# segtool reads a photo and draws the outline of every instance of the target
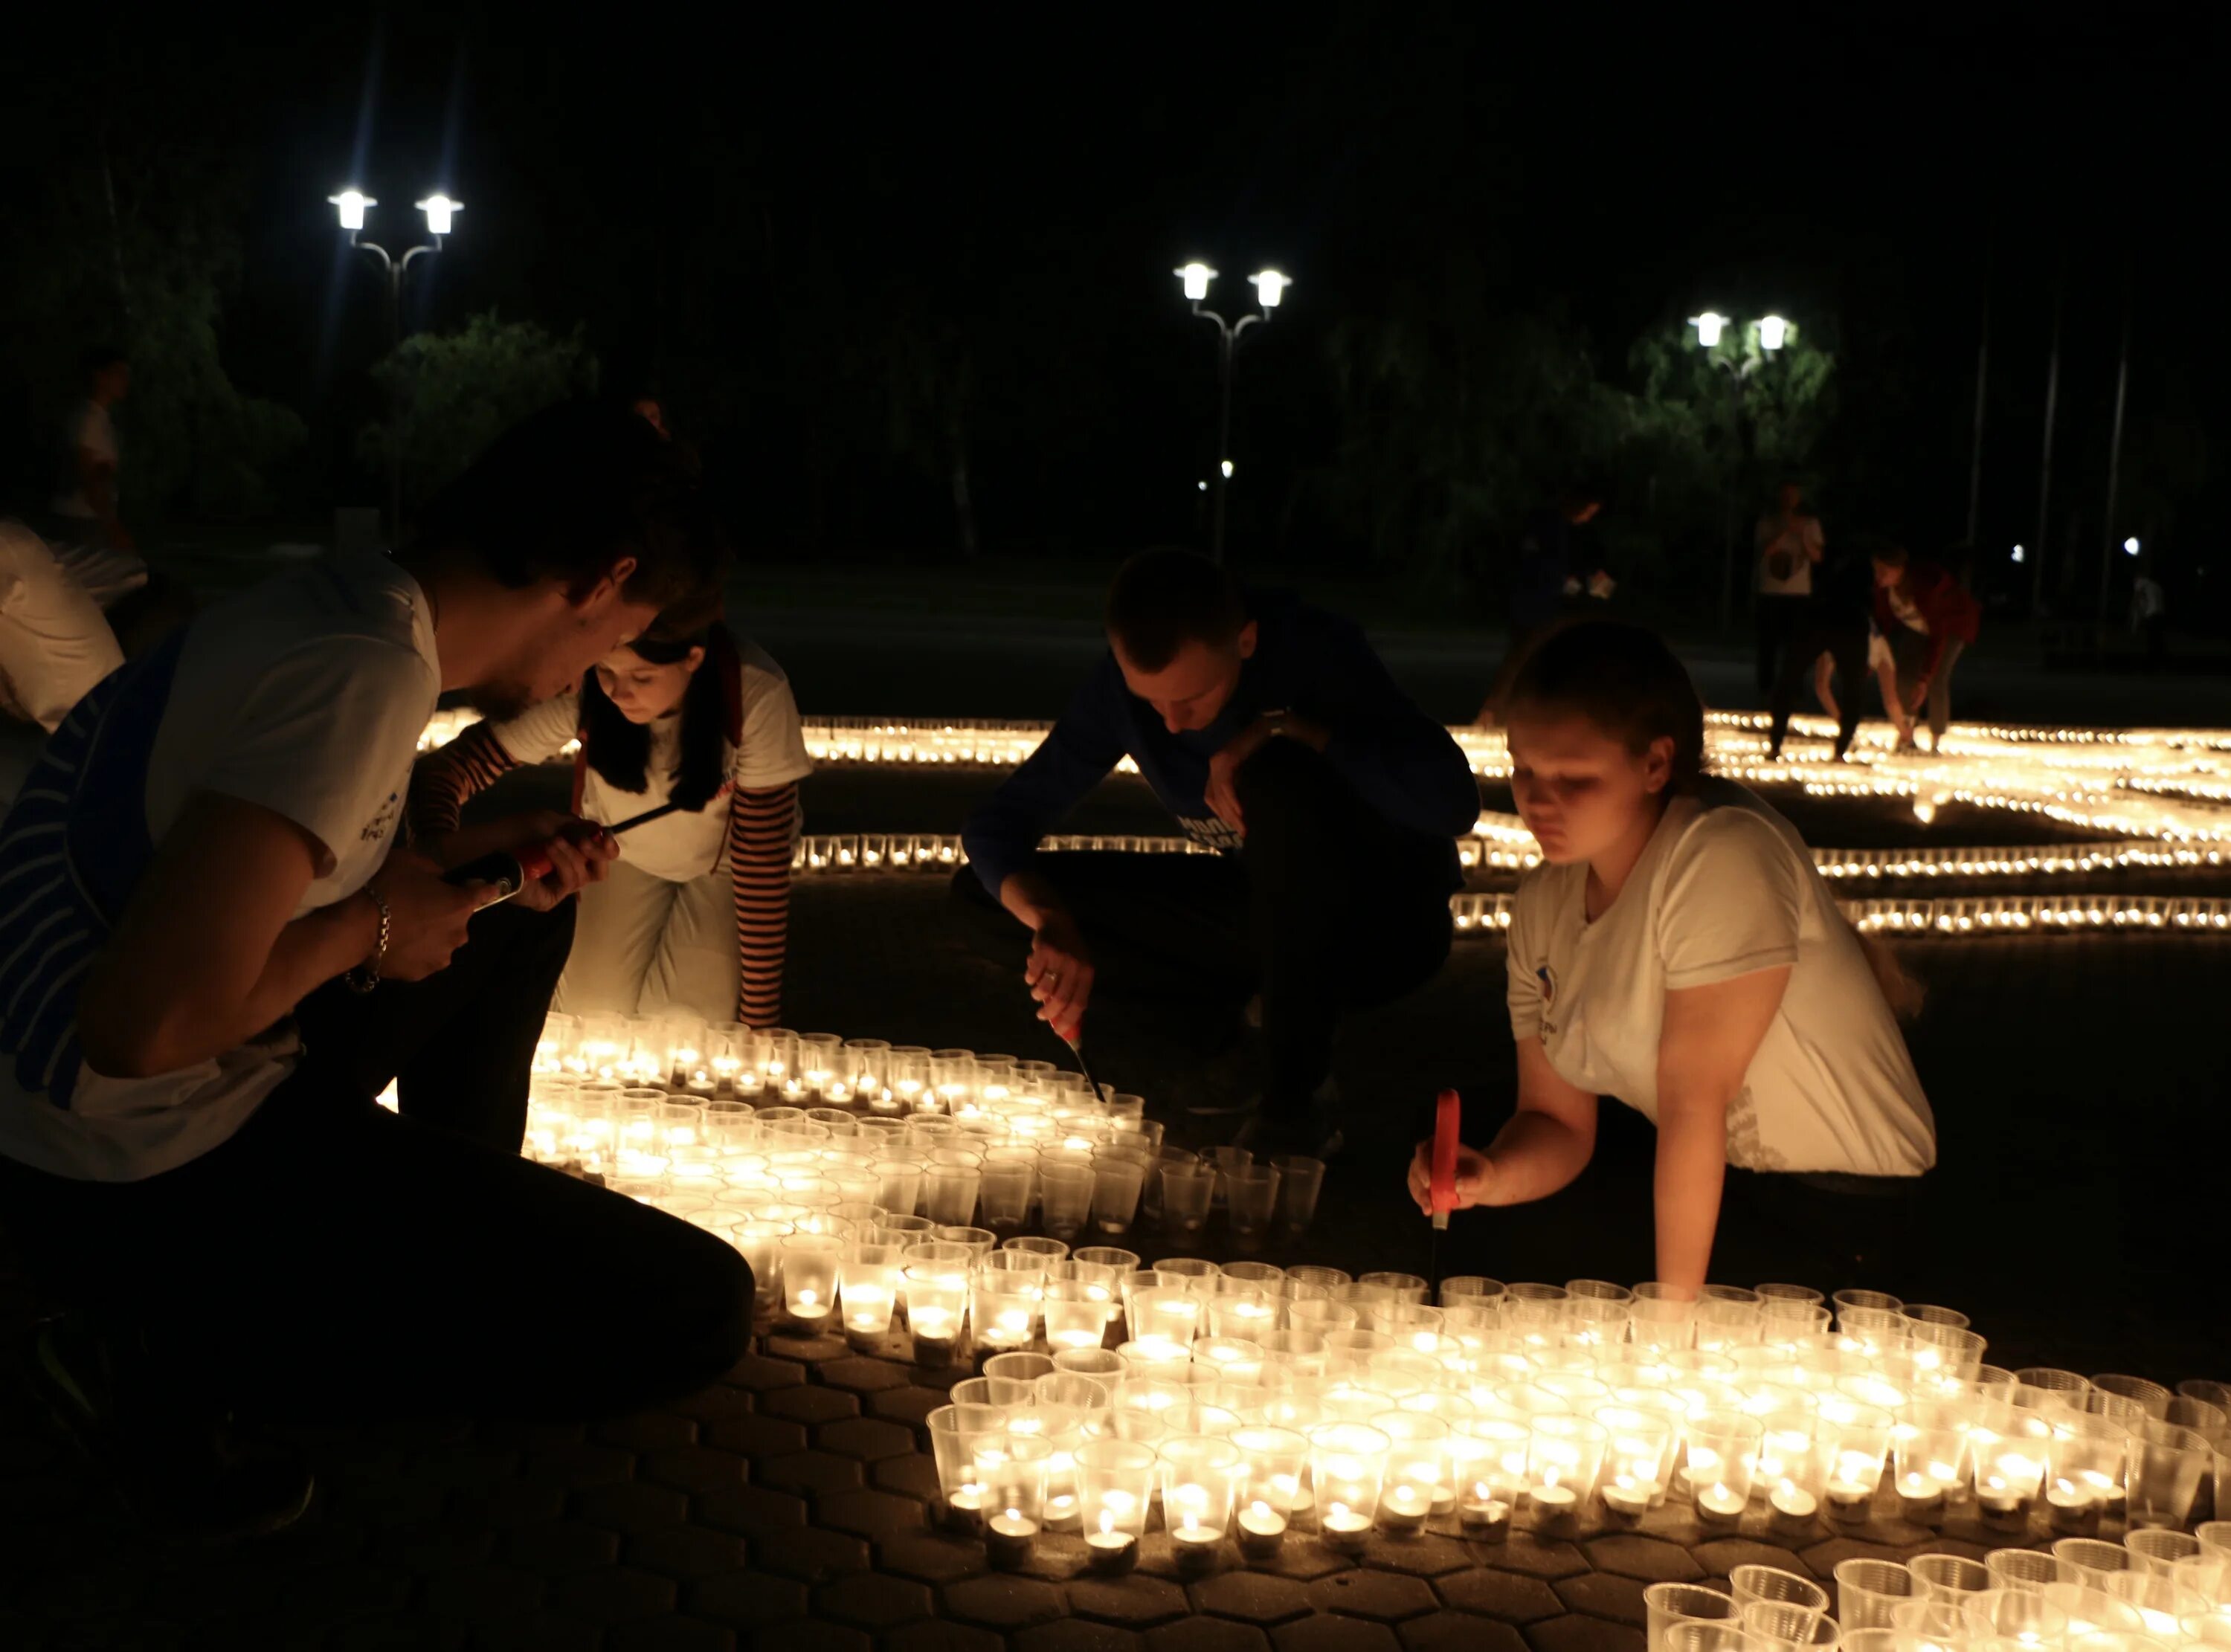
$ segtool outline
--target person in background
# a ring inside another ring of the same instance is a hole
[[[1798,694],[1808,674],[1824,710],[1840,724],[1833,753],[1837,761],[1844,760],[1860,722],[1866,682],[1871,676],[1879,683],[1885,709],[1898,728],[1901,743],[1911,740],[1911,721],[1899,704],[1891,655],[1872,623],[1872,563],[1863,548],[1815,570],[1812,595],[1803,599],[1797,621],[1788,633],[1769,703],[1772,718],[1769,758],[1779,758]]]
[[[812,769],[792,692],[782,668],[750,639],[737,639],[718,618],[717,599],[699,611],[666,615],[643,636],[606,655],[572,689],[506,722],[475,724],[417,765],[410,797],[414,829],[431,835],[455,829],[464,802],[510,769],[550,759],[575,738],[574,811],[609,825],[670,803],[678,811],[623,834],[610,875],[583,894],[572,956],[558,986],[553,1007],[570,1013],[653,1014],[670,1010],[763,1028],[779,1025],[787,943],[791,871],[799,823],[798,784]]]
[[[1819,518],[1805,512],[1801,486],[1786,481],[1778,490],[1776,508],[1760,518],[1755,531],[1756,675],[1760,694],[1770,694],[1784,674],[1782,668],[1794,633],[1808,618],[1807,600],[1814,591],[1814,571],[1825,557],[1825,542]],[[1801,668],[1801,676],[1815,655],[1807,654]]]
[[[1917,720],[1925,704],[1932,751],[1941,741],[1950,721],[1950,694],[1952,674],[1963,649],[1976,641],[1982,611],[1973,596],[1942,565],[1911,558],[1903,545],[1884,543],[1870,551],[1874,578],[1873,612],[1876,625],[1886,637],[1894,637],[1902,627],[1918,655],[1918,664],[1910,670],[1900,665],[1898,700],[1907,713]]]
[[[1558,624],[1578,597],[1607,601],[1616,584],[1598,561],[1581,554],[1581,532],[1594,520],[1601,508],[1601,490],[1587,482],[1568,484],[1555,505],[1539,511],[1527,523],[1515,561],[1509,608],[1509,639],[1504,655],[1476,722],[1489,729],[1498,725],[1503,698],[1531,647]]]
[[[697,493],[639,420],[606,408],[553,407],[510,429],[427,507],[402,554],[342,553],[214,603],[152,654],[113,673],[61,722],[0,831],[0,1223],[42,1295],[63,1311],[39,1329],[26,1373],[36,1393],[112,1473],[143,1521],[213,1539],[271,1531],[301,1515],[313,1488],[303,1464],[242,1449],[235,1422],[535,1416],[577,1423],[672,1400],[728,1370],[749,1343],[753,1276],[730,1244],[665,1213],[411,1115],[415,1083],[470,1105],[535,1038],[572,929],[572,894],[602,874],[614,846],[560,815],[512,816],[404,849],[404,795],[418,738],[445,689],[503,716],[546,698],[701,587],[711,536]],[[547,844],[553,873],[488,911],[485,885],[447,881],[444,869],[527,844]],[[398,981],[428,990],[413,1023],[332,1010],[306,1038],[295,1012],[320,996],[378,1007]],[[404,1113],[381,1108],[378,1088],[399,1074]],[[624,1305],[624,1335],[582,1304]]]
[[[1233,1008],[1259,991],[1264,1049],[1257,1107],[1240,1139],[1259,1153],[1326,1154],[1342,1144],[1330,1068],[1335,1031],[1350,1012],[1409,993],[1437,973],[1451,945],[1450,894],[1461,886],[1454,840],[1478,823],[1478,789],[1460,747],[1399,689],[1355,625],[1282,594],[1242,590],[1225,570],[1189,552],[1161,549],[1132,558],[1116,575],[1105,608],[1109,650],[1039,747],[967,823],[954,894],[990,950],[1003,952],[1028,939],[1025,980],[1052,1030],[1074,1040],[1098,993],[1196,1006],[1229,987]],[[1127,755],[1189,836],[1219,852],[1212,856],[1038,851],[1041,839]]]
[[[1886,953],[1861,942],[1790,824],[1749,791],[1704,772],[1704,708],[1685,671],[1660,639],[1639,627],[1597,620],[1568,626],[1541,644],[1512,687],[1509,729],[1514,797],[1544,856],[1517,893],[1507,949],[1507,996],[1518,1066],[1518,1109],[1484,1151],[1463,1151],[1455,1193],[1461,1206],[1523,1204],[1571,1184],[1594,1156],[1599,1096],[1613,1095],[1656,1124],[1654,1279],[1693,1295],[1712,1272],[1820,1261],[1826,1278],[1879,1278],[1919,1178],[1936,1161],[1935,1126],[1892,1009],[1912,1006],[1914,990]],[[1430,1141],[1413,1158],[1409,1188],[1429,1210]]]
[[[116,637],[96,603],[74,581],[41,537],[20,523],[0,520],[0,713],[34,722],[50,734],[83,696],[125,661]]]
[[[131,366],[122,351],[105,345],[87,350],[81,361],[85,396],[71,411],[66,429],[62,484],[50,506],[54,515],[76,529],[75,538],[121,552],[136,549],[132,535],[120,520],[118,481],[121,457],[112,412],[129,394]]]
[[[2165,594],[2150,570],[2142,566],[2134,578],[2130,611],[2131,629],[2144,636],[2148,668],[2157,672],[2166,668],[2169,660]]]

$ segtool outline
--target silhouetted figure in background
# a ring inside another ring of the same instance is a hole
[[[1900,627],[1917,639],[1920,648],[1919,665],[1911,669],[1900,661],[1898,701],[1917,720],[1926,702],[1932,750],[1940,743],[1949,723],[1950,676],[1963,649],[1975,641],[1980,626],[1980,605],[1949,570],[1937,564],[1912,558],[1903,546],[1885,543],[1870,552],[1875,586],[1872,597],[1875,623],[1897,651],[1896,639]]]
[[[1616,584],[1581,543],[1579,531],[1594,519],[1601,507],[1601,490],[1583,481],[1567,487],[1555,504],[1536,513],[1528,522],[1514,560],[1508,611],[1510,634],[1504,655],[1477,721],[1488,728],[1499,724],[1501,705],[1528,652],[1565,616],[1568,602],[1584,593],[1598,600],[1608,598]],[[1589,567],[1585,581],[1578,571]]]
[[[2130,610],[2131,629],[2144,636],[2147,664],[2150,670],[2162,670],[2169,663],[2165,594],[2160,584],[2143,567],[2134,579]]]
[[[1825,544],[1820,520],[1804,510],[1802,488],[1792,481],[1780,486],[1776,509],[1760,518],[1755,531],[1756,626],[1756,673],[1759,692],[1767,694],[1775,686],[1780,654],[1807,615],[1807,600],[1814,590],[1814,569],[1823,560]]]
[[[1878,657],[1887,661],[1887,652],[1878,652],[1872,627],[1872,562],[1862,549],[1814,570],[1811,595],[1802,600],[1794,623],[1782,640],[1782,657],[1769,700],[1772,717],[1769,755],[1779,758],[1793,709],[1807,678],[1814,678],[1824,707],[1840,723],[1833,752],[1838,761],[1844,759],[1860,721],[1866,684]],[[1898,716],[1894,678],[1884,678],[1885,703]]]

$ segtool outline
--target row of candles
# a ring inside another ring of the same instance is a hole
[[[2078,894],[2007,897],[1872,900],[1838,902],[1845,914],[1860,932],[1943,936],[2055,933],[2116,930],[2231,933],[2231,899],[2215,897],[2139,897]],[[1508,931],[1516,898],[1508,894],[1465,892],[1451,897],[1454,926],[1458,932]]]
[[[1070,1277],[1043,1276],[1048,1345],[1019,1350],[1006,1340],[927,1422],[947,1516],[1012,1561],[1044,1528],[1079,1533],[1096,1565],[1129,1565],[1157,1503],[1180,1564],[1205,1563],[1229,1539],[1251,1560],[1272,1558],[1290,1526],[1353,1552],[1372,1535],[1413,1536],[1442,1516],[1466,1537],[1495,1541],[1523,1512],[1538,1530],[1570,1534],[1587,1519],[1630,1524],[1671,1497],[1690,1501],[1704,1524],[1730,1527],[1754,1507],[1788,1536],[1817,1531],[1820,1519],[1864,1520],[1887,1484],[1903,1512],[1925,1520],[1951,1500],[1970,1500],[1985,1525],[2026,1533],[2037,1516],[2061,1533],[2090,1533],[2111,1509],[2137,1528],[2183,1526],[2211,1470],[2225,1507],[2226,1389],[2210,1383],[2173,1392],[2142,1378],[1984,1366],[1982,1339],[1948,1311],[1850,1291],[1831,1302],[1801,1287],[1710,1287],[1700,1300],[1584,1280],[1560,1287],[1450,1280],[1432,1307],[1416,1278],[1174,1258],[1119,1274],[1103,1307],[1123,1339],[1110,1349],[1068,1314]],[[986,1250],[966,1264],[928,1246],[903,1265],[901,1291],[920,1344],[919,1289],[933,1338],[954,1334],[963,1271],[994,1302],[1016,1299],[1016,1277],[1057,1265],[1028,1249]]]
[[[2122,1544],[2086,1538],[2061,1538],[2048,1549],[1996,1549],[1981,1560],[1946,1552],[1919,1553],[1908,1561],[1859,1557],[1837,1562],[1832,1572],[1835,1595],[1812,1578],[1762,1563],[1732,1567],[1725,1591],[1698,1584],[1657,1583],[1643,1591],[1646,1652],[1781,1652],[1781,1649],[1840,1648],[1846,1652],[2015,1652],[2015,1649],[2071,1647],[2085,1652],[2151,1652],[2177,1644],[2231,1646],[2231,1522],[2215,1522],[2194,1535],[2157,1529],[2134,1530]]]

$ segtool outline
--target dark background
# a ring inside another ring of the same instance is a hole
[[[980,552],[1040,559],[1201,537],[1214,414],[1212,329],[1187,313],[1170,269],[1198,255],[1224,272],[1213,298],[1236,308],[1264,262],[1296,278],[1276,322],[1245,339],[1235,414],[1234,558],[1482,591],[1516,524],[1573,472],[1595,472],[1610,494],[1603,535],[1662,599],[1709,607],[1730,494],[1747,515],[1769,463],[1712,468],[1710,437],[1639,448],[1628,397],[1643,393],[1639,345],[1673,340],[1697,310],[1785,314],[1834,360],[1832,416],[1793,461],[1833,525],[1889,531],[1933,553],[1964,533],[1977,347],[1987,301],[1992,337],[1977,583],[2014,587],[2007,547],[2035,539],[2043,392],[2056,287],[2066,307],[2047,603],[2088,613],[2107,531],[2143,536],[2187,626],[2220,607],[2208,558],[2231,513],[2221,472],[2227,324],[2212,271],[2218,25],[2195,10],[2124,5],[2074,22],[1891,8],[1851,23],[1782,12],[1564,15],[1443,5],[1225,7],[1151,17],[752,13],[702,24],[625,9],[392,7],[288,16],[281,31],[236,11],[41,13],[21,47],[32,74],[4,113],[6,369],[0,397],[12,494],[41,494],[76,349],[93,337],[126,339],[141,369],[126,417],[128,504],[171,522],[305,520],[382,495],[355,442],[385,399],[366,372],[387,343],[379,286],[334,229],[327,196],[352,181],[380,200],[370,232],[402,244],[416,197],[439,185],[467,203],[447,251],[412,269],[407,324],[446,332],[481,312],[582,338],[606,390],[656,386],[759,558],[934,562],[963,556],[951,473],[965,459]],[[2104,523],[2109,422],[2126,281],[2133,332],[2121,508]],[[301,416],[255,465],[240,462],[268,402]],[[1411,396],[1390,411],[1387,364]]]

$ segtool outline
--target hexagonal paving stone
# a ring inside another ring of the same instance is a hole
[[[1122,1578],[1080,1577],[1068,1585],[1067,1597],[1070,1610],[1076,1614],[1141,1629],[1184,1616],[1191,1608],[1185,1591],[1167,1579],[1135,1573]]]
[[[861,1465],[853,1460],[824,1452],[808,1449],[767,1460],[754,1461],[753,1480],[756,1482],[780,1490],[809,1495],[857,1489],[864,1481]]]
[[[1526,1642],[1519,1629],[1511,1624],[1484,1621],[1472,1614],[1445,1610],[1406,1621],[1398,1627],[1400,1641],[1408,1652],[1526,1652]]]
[[[676,1599],[677,1589],[672,1579],[624,1567],[612,1567],[579,1574],[559,1582],[551,1591],[550,1603],[554,1609],[585,1620],[611,1624],[673,1610]]]
[[[1574,1610],[1620,1623],[1639,1626],[1645,1622],[1643,1593],[1646,1584],[1639,1578],[1595,1571],[1562,1580],[1554,1586],[1562,1599]]]
[[[748,1642],[752,1652],[874,1652],[873,1644],[865,1632],[809,1619],[780,1625],[757,1632]]]
[[[734,1652],[737,1637],[728,1628],[706,1621],[676,1615],[613,1626],[605,1641],[609,1652]]]
[[[1369,1542],[1363,1564],[1370,1569],[1389,1571],[1426,1578],[1467,1568],[1474,1563],[1465,1547],[1446,1538],[1430,1534],[1416,1538],[1390,1538],[1374,1533]]]
[[[855,1490],[820,1497],[816,1502],[816,1524],[835,1530],[871,1539],[893,1537],[923,1528],[926,1518],[923,1505],[914,1499],[881,1491]]]
[[[669,1449],[695,1442],[697,1427],[690,1418],[669,1412],[643,1412],[600,1423],[592,1430],[592,1437],[598,1443],[642,1454]]]
[[[757,1409],[761,1414],[777,1416],[811,1425],[833,1422],[859,1415],[860,1401],[856,1395],[830,1387],[811,1384],[776,1391],[760,1400]]]
[[[764,1392],[805,1382],[806,1371],[795,1362],[758,1355],[747,1355],[721,1377],[722,1383],[753,1392]]]
[[[1303,1616],[1311,1610],[1309,1590],[1301,1581],[1254,1571],[1232,1571],[1193,1584],[1189,1592],[1200,1610],[1258,1624],[1272,1624]]]
[[[1756,1564],[1793,1571],[1801,1576],[1811,1576],[1810,1570],[1799,1556],[1786,1548],[1742,1537],[1730,1537],[1700,1544],[1692,1552],[1697,1561],[1710,1577],[1725,1578],[1732,1569],[1739,1565]]]
[[[747,1477],[744,1460],[734,1452],[694,1445],[647,1455],[638,1467],[639,1478],[689,1493],[712,1493],[742,1484]]]
[[[881,1569],[931,1584],[945,1584],[980,1574],[988,1568],[982,1545],[926,1532],[883,1540],[876,1546]]]
[[[743,1540],[728,1533],[703,1526],[680,1526],[630,1539],[626,1546],[626,1564],[640,1570],[683,1580],[708,1577],[743,1567],[747,1558]]]
[[[1137,1652],[1142,1643],[1138,1632],[1107,1623],[1069,1618],[1026,1630],[1014,1637],[1015,1652]]]
[[[1848,1535],[1840,1535],[1801,1552],[1801,1556],[1816,1578],[1831,1578],[1835,1566],[1846,1560],[1859,1558],[1901,1559],[1901,1549],[1891,1545],[1864,1541]]]
[[[685,1523],[689,1514],[688,1498],[681,1492],[638,1481],[624,1481],[590,1487],[577,1492],[572,1500],[572,1513],[576,1520],[629,1537]]]
[[[1392,1652],[1400,1645],[1393,1630],[1383,1624],[1325,1614],[1281,1625],[1271,1632],[1277,1652]]]
[[[820,1449],[863,1462],[876,1462],[915,1453],[915,1441],[911,1430],[898,1423],[863,1417],[850,1416],[817,1427],[813,1431],[813,1443]]]
[[[545,1581],[533,1572],[500,1565],[485,1565],[436,1574],[425,1581],[420,1604],[426,1611],[441,1620],[471,1623],[484,1623],[531,1610],[543,1604]]]
[[[703,1431],[704,1442],[723,1451],[733,1452],[754,1462],[804,1449],[807,1434],[802,1424],[754,1414],[724,1416],[708,1424]]]
[[[874,1465],[870,1477],[878,1487],[928,1503],[938,1500],[942,1490],[933,1457],[909,1451],[906,1455],[883,1460]]]
[[[1646,1637],[1642,1630],[1618,1625],[1592,1616],[1576,1614],[1548,1619],[1529,1626],[1525,1631],[1525,1638],[1536,1652],[1645,1652]]]
[[[773,1335],[765,1339],[763,1345],[769,1356],[812,1364],[833,1360],[843,1357],[848,1351],[844,1339],[837,1335]]]
[[[440,1521],[390,1528],[375,1533],[369,1546],[372,1557],[420,1574],[480,1564],[490,1558],[497,1533],[491,1528],[448,1518]]]
[[[1564,1605],[1549,1584],[1538,1578],[1482,1567],[1436,1578],[1432,1587],[1451,1607],[1510,1622],[1522,1623],[1561,1614]]]
[[[1570,1543],[1541,1541],[1528,1534],[1514,1533],[1504,1544],[1467,1545],[1478,1564],[1504,1571],[1522,1572],[1549,1581],[1588,1571],[1588,1563],[1580,1550]]]
[[[1432,1611],[1439,1604],[1431,1587],[1419,1578],[1369,1570],[1355,1570],[1324,1578],[1309,1587],[1310,1600],[1316,1610],[1392,1623]]]
[[[930,1617],[934,1610],[934,1598],[928,1587],[920,1584],[876,1571],[823,1587],[815,1596],[816,1614],[876,1631],[884,1631],[905,1623]]]
[[[1350,1569],[1355,1562],[1327,1547],[1313,1536],[1298,1536],[1290,1531],[1276,1560],[1258,1569],[1307,1582]]]
[[[871,1565],[869,1544],[855,1537],[810,1526],[803,1530],[780,1532],[751,1540],[751,1551],[755,1563],[761,1567],[815,1585],[868,1570]]]
[[[869,1394],[905,1385],[909,1381],[906,1367],[886,1360],[857,1357],[828,1361],[818,1368],[819,1379],[830,1387],[858,1394]]]
[[[994,1629],[1011,1631],[1055,1619],[1064,1614],[1061,1592],[1049,1584],[1026,1578],[993,1575],[974,1578],[944,1586],[940,1594],[945,1610],[954,1617]]]
[[[631,1451],[581,1442],[540,1447],[527,1454],[522,1463],[522,1475],[531,1479],[557,1483],[570,1487],[629,1480],[634,1473],[635,1456]]]
[[[553,1611],[539,1610],[514,1616],[480,1628],[473,1636],[475,1652],[486,1648],[488,1652],[602,1652],[605,1633],[600,1626],[578,1621]]]
[[[883,1640],[884,1652],[1004,1652],[1004,1642],[999,1635],[971,1625],[930,1620],[902,1626]]]
[[[798,1529],[806,1525],[807,1509],[805,1499],[767,1487],[748,1485],[698,1497],[695,1505],[699,1520],[751,1538]]]
[[[1146,1638],[1147,1652],[1269,1652],[1270,1640],[1260,1628],[1225,1618],[1196,1617],[1149,1631]]]
[[[452,1502],[452,1517],[501,1529],[546,1523],[562,1517],[567,1487],[550,1481],[522,1475],[482,1493],[462,1494]]]
[[[949,1403],[947,1395],[936,1390],[911,1384],[876,1392],[868,1398],[868,1410],[876,1416],[917,1428],[922,1426],[928,1413]]]
[[[504,1556],[511,1564],[551,1576],[564,1576],[616,1562],[621,1541],[617,1534],[606,1528],[578,1520],[554,1520],[514,1528],[505,1538]]]
[[[805,1617],[809,1607],[807,1589],[802,1584],[757,1571],[739,1570],[698,1580],[688,1587],[686,1600],[690,1613],[745,1629],[762,1630],[766,1626]],[[766,1644],[754,1636],[753,1646]]]
[[[1652,1538],[1635,1535],[1620,1535],[1594,1539],[1583,1546],[1588,1558],[1600,1571],[1652,1582],[1691,1581],[1702,1577],[1704,1572],[1684,1546]]]
[[[753,1397],[748,1391],[716,1381],[695,1393],[669,1403],[665,1409],[690,1418],[701,1424],[721,1417],[747,1413],[753,1408]]]

